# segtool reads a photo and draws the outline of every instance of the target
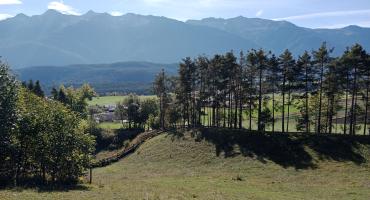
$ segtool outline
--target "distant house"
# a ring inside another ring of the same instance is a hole
[[[104,110],[108,112],[115,112],[116,106],[117,105],[104,105]]]
[[[94,114],[94,118],[97,123],[106,122],[115,122],[113,121],[117,120],[114,112],[106,112],[102,113]]]

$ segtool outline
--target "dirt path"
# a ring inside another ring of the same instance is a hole
[[[109,165],[120,160],[121,159],[129,155],[135,151],[138,147],[146,141],[162,133],[163,133],[163,131],[159,131],[155,130],[156,131],[150,131],[144,132],[140,134],[130,142],[128,146],[121,151],[107,158],[101,159],[92,163],[91,167],[94,168],[104,167]]]

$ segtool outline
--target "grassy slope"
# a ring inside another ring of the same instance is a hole
[[[109,129],[114,130],[119,129],[123,127],[122,123],[116,122],[104,122],[99,124],[99,128],[105,129]]]
[[[182,137],[171,134],[164,134],[156,137],[145,143],[133,154],[126,159],[107,167],[94,170],[94,185],[73,189],[69,191],[37,192],[33,189],[21,191],[0,191],[0,199],[63,199],[166,199],[329,199],[368,199],[370,195],[370,164],[364,160],[370,158],[369,152],[370,144],[369,139],[362,138],[360,142],[352,140],[330,137],[326,139],[302,136],[278,136],[219,133],[211,131],[192,137],[190,133]]]

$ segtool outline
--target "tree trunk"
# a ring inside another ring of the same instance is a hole
[[[285,119],[284,120],[285,116],[285,91],[286,77],[284,73],[283,81],[282,96],[282,131],[281,129],[282,133],[285,133],[284,129],[285,125],[284,121]]]
[[[223,110],[223,126],[225,129],[226,125],[226,103],[224,103]]]
[[[230,90],[229,93],[229,98],[228,113],[228,127],[231,128],[232,128],[232,98],[231,85],[229,89]]]
[[[368,114],[368,105],[369,89],[368,84],[366,84],[366,90],[365,105],[365,109],[364,124],[364,128],[363,135],[366,135],[367,122]],[[368,79],[370,78],[367,78],[367,83],[369,82]]]
[[[272,95],[272,116],[273,120],[272,125],[272,133],[275,133],[275,92],[273,88]]]
[[[345,107],[345,111],[344,126],[344,135],[346,134],[347,128],[347,123],[348,107],[348,101],[349,91],[348,93],[349,87],[349,75],[347,72],[347,77],[346,92]]]
[[[320,85],[319,102],[319,106],[318,121],[317,130],[317,134],[320,134],[321,130],[321,118],[322,102],[322,91],[323,79],[323,75],[324,65],[322,61],[321,66],[320,81]]]
[[[351,108],[350,125],[350,135],[353,135],[354,133],[354,123],[355,107],[355,103],[356,89],[357,69],[355,66],[354,78],[352,92]]]
[[[262,123],[261,119],[262,107],[262,69],[260,69],[259,78],[259,86],[258,107],[258,131],[262,131]]]
[[[215,118],[216,112],[215,114],[216,110],[216,107],[213,102],[212,109],[212,126],[215,126],[216,122],[215,124],[216,120],[216,116]]]
[[[290,111],[291,97],[291,92],[290,87],[291,87],[289,83],[288,99],[288,103],[287,118],[287,125],[286,132],[289,133],[289,129],[290,115]]]
[[[244,128],[242,127],[243,115],[242,117],[243,113],[243,98],[244,100],[243,96],[244,97],[242,93],[242,87],[240,84],[239,89],[239,129],[240,129]]]
[[[251,80],[250,90],[249,93],[250,91],[249,96],[249,130],[252,130],[252,96],[253,98],[252,93],[253,81]]]
[[[356,133],[357,117],[357,110],[356,112],[357,104],[357,89],[354,90],[356,90],[355,97],[354,111],[353,122],[353,130],[352,134],[355,135]]]
[[[308,76],[307,67],[306,65],[305,80],[305,114],[304,118],[306,127],[306,133],[309,133],[310,132],[309,127],[309,116],[308,101],[309,97],[308,99]]]
[[[332,125],[333,120],[334,110],[334,104],[335,98],[334,100],[334,95],[331,95],[330,105],[329,118],[329,134],[332,134],[332,129],[333,123]]]
[[[238,85],[236,88],[235,86],[234,97],[234,127],[236,130],[238,123],[238,99],[240,102],[239,94],[237,93],[238,89]]]
[[[328,102],[327,100],[327,111],[326,115],[325,128],[325,133],[328,133],[329,123],[330,116],[328,115],[330,115],[331,103],[331,97],[328,97],[332,95],[329,95],[327,98]]]

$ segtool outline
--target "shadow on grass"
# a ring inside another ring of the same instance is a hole
[[[66,185],[62,185],[60,186],[51,186],[39,187],[38,186],[37,191],[41,193],[48,192],[61,192],[78,191],[89,191],[89,187],[82,185],[70,185],[64,186]]]
[[[128,142],[135,138],[135,137],[146,130],[142,129],[138,128],[139,129],[124,129],[110,130],[106,130],[100,129],[96,134],[96,154],[102,151],[112,151],[117,150],[123,147],[125,142]]]
[[[91,190],[87,186],[78,184],[59,184],[45,185],[34,183],[24,183],[16,187],[12,187],[8,185],[6,185],[0,186],[0,190],[11,190],[17,192],[21,192],[24,190],[29,190],[27,189],[35,190],[40,193],[59,192],[79,191],[87,191]]]
[[[179,139],[184,137],[184,132],[190,130],[188,129],[173,129],[173,130],[166,132],[169,134],[165,137],[170,136],[171,136],[171,141],[174,141],[175,139]]]
[[[350,161],[357,164],[365,163],[366,159],[359,152],[362,144],[370,146],[370,137],[360,136],[330,135],[317,135],[297,133],[291,134],[273,133],[261,133],[254,131],[238,130],[207,128],[197,130],[197,134],[193,134],[196,140],[205,140],[214,144],[216,148],[216,153],[218,157],[223,153],[224,157],[232,157],[241,154],[248,157],[254,157],[265,164],[268,159],[285,168],[289,167],[293,167],[297,169],[314,169],[317,167],[315,159],[323,160]],[[312,153],[308,152],[308,148],[318,155],[313,157]],[[234,150],[237,146],[239,151]]]

